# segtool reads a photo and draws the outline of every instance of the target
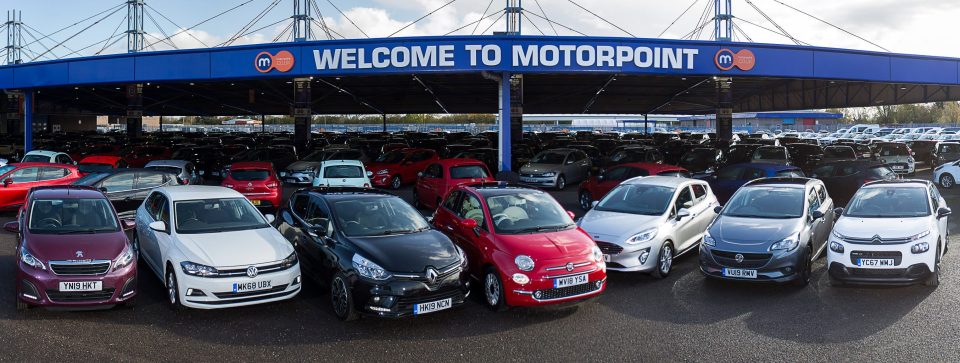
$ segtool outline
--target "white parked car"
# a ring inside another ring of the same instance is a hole
[[[955,186],[957,182],[957,178],[960,177],[960,161],[954,161],[939,166],[934,169],[933,176],[933,182],[938,183],[942,188],[949,189]]]
[[[610,192],[600,201],[580,220],[579,224],[596,242],[602,251],[609,270],[650,272],[654,277],[663,277],[669,274],[674,258],[689,251],[695,251],[705,231],[716,215],[714,208],[718,203],[708,184],[700,180],[662,176],[650,176],[630,179],[622,183]]]
[[[365,169],[363,163],[357,160],[328,160],[320,163],[316,169],[316,174],[312,182],[313,186],[361,187],[368,188],[372,186],[370,178],[373,174]]]
[[[137,211],[134,244],[146,265],[165,283],[169,305],[176,310],[182,306],[201,309],[211,309],[250,305],[290,299],[301,290],[301,274],[298,259],[293,247],[270,223],[275,217],[261,214],[242,194],[228,188],[208,186],[179,186],[158,188],[151,193]]]
[[[828,275],[833,284],[854,283],[909,284],[922,282],[930,286],[938,286],[941,260],[947,249],[947,224],[951,211],[933,183],[921,180],[896,180],[867,183],[853,197],[837,221],[831,234],[827,257]]]
[[[21,158],[20,162],[42,162],[62,164],[75,164],[74,160],[66,153],[41,150],[34,150],[27,153]]]

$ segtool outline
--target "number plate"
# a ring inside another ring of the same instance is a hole
[[[571,276],[560,278],[554,279],[554,288],[560,288],[573,286],[580,285],[588,283],[588,274],[582,274],[580,275]]]
[[[734,269],[728,268],[723,268],[723,276],[728,277],[740,278],[755,279],[757,278],[757,270]]]
[[[83,292],[98,291],[102,291],[102,281],[86,281],[82,282],[59,282],[59,291],[64,292]]]
[[[442,300],[418,304],[414,305],[414,314],[417,315],[429,313],[447,309],[452,306],[452,298],[448,298]]]
[[[264,281],[258,281],[238,283],[234,283],[232,287],[232,292],[237,293],[263,290],[267,290],[273,287],[272,286],[271,281],[268,280]]]
[[[857,265],[861,267],[895,267],[895,259],[858,259]]]
[[[894,170],[902,170],[906,168],[904,166],[896,165],[891,168]]]
[[[255,206],[257,206],[261,205],[261,201],[259,200],[251,200],[251,203]]]

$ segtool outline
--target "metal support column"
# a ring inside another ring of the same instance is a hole
[[[506,13],[505,30],[506,35],[520,35],[522,30],[522,14],[523,10],[522,5],[522,0],[506,0],[505,15]]]
[[[34,115],[33,109],[34,103],[34,95],[33,91],[28,91],[24,93],[23,116],[24,114],[24,154],[32,150],[33,115]]]
[[[132,139],[142,136],[143,99],[143,84],[131,84],[126,87],[127,108],[126,121],[127,137]]]
[[[313,19],[311,16],[311,9],[310,0],[294,0],[293,28],[294,41],[298,42],[305,41],[312,39],[312,33],[311,24]]]
[[[517,181],[519,176],[512,170],[512,149],[522,141],[523,87],[523,78],[521,74],[512,74],[507,71],[500,74],[499,100],[500,108],[497,128],[498,134],[499,167],[498,180]]]
[[[648,115],[646,114],[644,114],[644,134],[647,135],[649,134],[648,121]]]
[[[159,132],[163,133],[163,116],[159,116]]]
[[[7,36],[6,51],[6,64],[18,64],[22,62],[22,23],[22,13],[15,10],[7,12],[7,21],[5,24]]]
[[[265,115],[261,114],[260,116],[261,126],[261,133],[265,133]]]
[[[143,50],[145,44],[144,39],[145,34],[144,27],[144,10],[145,0],[127,0],[127,20],[128,28],[126,32],[128,45],[128,53],[135,53]]]
[[[718,77],[715,81],[716,85],[717,97],[716,126],[718,139],[730,142],[733,134],[732,130],[733,118],[732,102],[733,98],[732,91],[732,78],[728,77]]]
[[[382,131],[383,133],[387,133],[387,116],[386,114],[382,114]]]
[[[4,115],[6,122],[6,135],[12,135],[19,134],[21,131],[22,115],[21,110],[22,94],[13,92],[8,92],[4,97],[5,105],[3,109]]]
[[[295,125],[294,129],[295,133],[295,143],[297,148],[305,151],[311,140],[311,128],[312,114],[311,103],[312,99],[311,92],[311,82],[310,78],[296,78],[294,81],[294,119]]]
[[[715,14],[714,19],[715,31],[715,41],[731,41],[733,33],[733,18],[731,4],[733,0],[714,0]]]

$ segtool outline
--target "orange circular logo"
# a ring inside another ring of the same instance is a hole
[[[280,72],[288,72],[294,67],[294,57],[292,53],[286,50],[283,50],[272,56],[269,52],[264,51],[256,55],[254,65],[257,70],[262,73],[267,73],[275,69]]]
[[[738,68],[743,71],[748,71],[753,69],[756,64],[756,58],[753,52],[751,50],[743,49],[735,53],[729,49],[724,48],[718,51],[715,56],[715,64],[718,69],[725,71],[731,70],[734,68]]]

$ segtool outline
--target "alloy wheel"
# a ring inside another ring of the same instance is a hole
[[[496,276],[492,273],[488,273],[485,278],[485,290],[487,301],[490,306],[497,306],[499,302],[501,286],[499,281]]]
[[[347,296],[346,285],[340,277],[335,277],[333,281],[331,292],[332,304],[336,314],[339,316],[345,316],[348,307],[347,304]]]
[[[559,190],[563,190],[566,186],[565,178],[563,176],[559,176],[557,182],[557,189]]]
[[[167,276],[167,282],[168,298],[171,305],[176,305],[177,301],[178,295],[174,273],[170,272]]]
[[[659,259],[660,261],[660,270],[661,274],[665,275],[669,273],[672,267],[673,257],[673,252],[671,247],[669,244],[665,244],[662,248]]]
[[[585,192],[580,194],[580,205],[583,210],[587,210],[591,209],[592,199],[589,193]]]
[[[391,187],[394,189],[399,189],[401,186],[401,181],[399,177],[400,176],[396,176],[392,179],[391,183]]]
[[[945,175],[941,176],[940,181],[941,186],[947,189],[952,188],[955,183],[955,181],[951,174],[943,174]]]

